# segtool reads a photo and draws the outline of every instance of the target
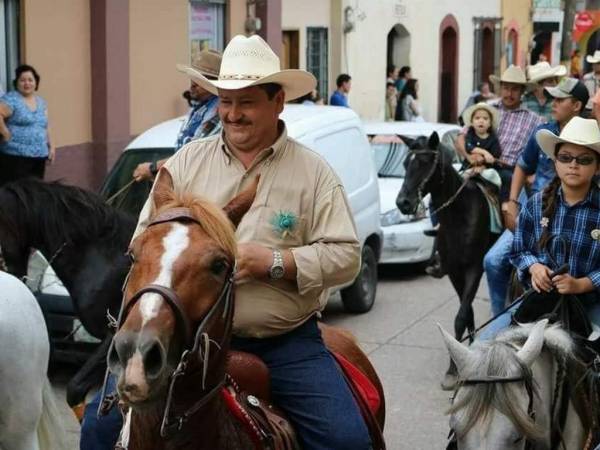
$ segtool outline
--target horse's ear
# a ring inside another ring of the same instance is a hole
[[[438,133],[434,131],[429,138],[428,143],[428,148],[431,149],[437,149],[440,143],[440,139]]]
[[[402,135],[398,135],[398,136],[405,144],[408,148],[412,148],[415,142],[415,139],[407,137]]]
[[[473,366],[475,359],[473,351],[459,342],[451,335],[443,329],[439,322],[437,325],[442,335],[451,358],[457,367],[460,376],[465,376],[465,370]]]
[[[250,208],[255,198],[260,178],[260,175],[257,175],[254,180],[247,189],[243,191],[231,200],[229,202],[223,209],[232,223],[237,228],[243,217]]]
[[[172,177],[170,173],[167,169],[163,167],[160,170],[153,188],[153,192],[152,196],[154,205],[156,209],[160,209],[164,204],[173,200],[174,196],[174,188],[173,181]]]
[[[538,357],[542,349],[544,342],[544,332],[549,319],[543,319],[534,325],[531,330],[528,338],[522,348],[518,351],[517,355],[520,360],[529,367],[530,367]]]

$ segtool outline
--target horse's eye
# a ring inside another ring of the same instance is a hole
[[[218,259],[213,262],[210,269],[213,274],[216,275],[222,275],[222,274],[227,267],[227,265],[226,261],[222,259]]]

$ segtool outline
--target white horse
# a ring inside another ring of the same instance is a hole
[[[509,329],[492,341],[479,341],[467,348],[440,327],[445,342],[451,357],[458,367],[459,381],[450,411],[450,426],[456,436],[459,450],[511,450],[556,448],[565,450],[589,448],[588,435],[589,430],[585,429],[570,398],[562,398],[562,384],[565,380],[561,373],[562,368],[580,364],[574,357],[574,344],[570,336],[562,329],[556,325],[546,328],[547,320]],[[561,404],[566,401],[566,418],[563,422],[560,418]],[[553,432],[555,448],[551,445]],[[552,409],[555,400],[558,406]]]
[[[64,432],[47,375],[49,356],[49,340],[43,315],[35,298],[26,286],[15,277],[0,270],[0,450],[66,450]]]

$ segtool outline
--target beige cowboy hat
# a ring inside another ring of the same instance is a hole
[[[523,85],[524,87],[527,85],[527,81],[525,73],[519,66],[511,65],[503,72],[501,78],[496,75],[490,75],[489,79],[497,88],[500,83],[510,83]]]
[[[592,119],[584,119],[580,117],[573,117],[563,129],[559,136],[553,133],[549,130],[539,130],[536,135],[536,139],[539,145],[549,158],[554,159],[554,155],[556,144],[561,143],[569,143],[584,146],[600,153],[600,129],[596,120]]]
[[[548,78],[559,78],[564,77],[567,73],[567,69],[565,65],[560,65],[553,67],[547,62],[544,61],[528,67],[529,83],[535,85],[541,81]]]
[[[484,102],[480,102],[473,105],[468,108],[463,112],[462,117],[465,124],[470,127],[473,114],[478,110],[482,109],[487,111],[490,115],[492,119],[492,127],[495,131],[497,129],[499,122],[499,114],[498,109]]]
[[[286,102],[300,97],[316,88],[317,80],[311,73],[303,70],[281,70],[280,60],[265,41],[257,35],[246,37],[242,35],[236,35],[229,43],[224,51],[220,70],[216,80],[211,80],[191,67],[187,72],[201,86],[213,94],[218,95],[218,89],[231,90],[236,90],[263,84],[274,83],[281,85],[285,93]]]
[[[593,55],[587,55],[586,60],[588,63],[593,64],[600,63],[600,50],[596,50]]]
[[[176,66],[177,70],[188,75],[196,81],[197,75],[195,74],[199,73],[206,77],[209,77],[215,79],[218,77],[220,69],[222,57],[220,52],[208,49],[210,50],[202,50],[194,59],[191,66],[189,65],[177,64]]]

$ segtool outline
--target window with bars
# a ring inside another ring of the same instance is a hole
[[[307,70],[313,74],[318,79],[317,90],[323,99],[327,99],[328,95],[328,29],[325,27],[307,27]]]
[[[12,88],[12,80],[14,76],[14,71],[19,63],[19,34],[18,30],[19,18],[19,0],[0,0],[0,95]]]

